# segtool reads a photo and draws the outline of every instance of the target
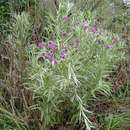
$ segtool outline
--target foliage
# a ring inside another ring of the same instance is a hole
[[[106,122],[105,130],[117,130],[122,129],[122,126],[126,128],[127,129],[130,127],[129,124],[130,113],[122,113],[124,114],[115,115],[111,115],[113,114],[108,115],[105,120]]]
[[[9,73],[7,77],[7,74],[6,77],[4,81],[4,84],[5,86],[2,86],[4,91],[3,92],[5,91],[7,93],[1,93],[4,98],[5,99],[1,99],[0,106],[0,113],[1,115],[0,118],[2,124],[4,122],[3,127],[7,125],[6,124],[11,127],[17,128],[20,130],[24,130],[24,125],[22,124],[25,124],[24,119],[21,119],[21,116],[17,107],[15,103],[18,100],[17,93],[22,90],[19,88],[22,81],[22,78],[21,78],[23,74],[25,66],[26,66],[26,53],[24,49],[26,48],[28,41],[29,36],[29,32],[31,28],[31,25],[29,21],[29,17],[28,14],[24,13],[20,14],[22,15],[16,15],[13,22],[11,29],[11,33],[8,37],[7,42],[5,42],[5,46],[7,46],[10,48],[6,48],[7,53],[6,55],[9,60],[10,67],[8,69]],[[5,88],[6,85],[7,87],[9,84],[9,87]],[[6,96],[8,95],[9,97]],[[22,118],[24,118],[23,116]]]
[[[6,30],[8,26],[9,14],[9,6],[6,0],[2,1],[4,0],[0,1],[0,32],[1,34]]]
[[[44,121],[44,126],[45,128],[60,121],[61,115],[57,116],[59,112],[60,113],[64,113],[66,111],[66,107],[61,104],[68,104],[69,113],[73,113],[72,115],[68,115],[67,120],[68,122],[75,123],[79,121],[84,122],[87,130],[91,129],[92,124],[88,118],[91,114],[87,108],[88,102],[94,98],[96,98],[96,95],[100,93],[105,96],[109,96],[111,93],[111,84],[105,80],[111,71],[113,67],[113,65],[124,59],[124,52],[118,51],[123,48],[122,41],[118,40],[116,44],[112,43],[112,38],[115,37],[118,39],[119,37],[115,35],[100,29],[98,29],[101,34],[98,34],[98,30],[97,32],[90,31],[93,27],[92,23],[88,20],[88,31],[84,26],[84,17],[82,12],[78,11],[76,7],[72,3],[64,2],[59,5],[58,16],[54,18],[51,15],[48,21],[50,26],[47,30],[47,33],[51,31],[54,36],[52,37],[48,37],[45,42],[45,47],[40,46],[40,50],[35,44],[30,45],[28,50],[30,66],[27,70],[28,75],[27,84],[32,88],[29,88],[33,91],[42,114],[41,120]],[[47,48],[49,41],[55,41],[58,47],[56,51],[57,52],[53,52],[57,61],[56,65],[49,60],[44,57],[44,53],[52,51]],[[63,47],[67,48],[68,53],[66,58],[62,62],[59,56],[61,51],[62,51]],[[67,37],[61,36],[61,32],[66,32]],[[103,41],[103,43],[97,43],[98,39]],[[75,44],[77,39],[79,40],[79,45]],[[70,11],[73,12],[71,16],[68,16]],[[36,44],[41,44],[40,42]]]
[[[126,12],[126,7],[124,3],[123,4],[123,0],[108,0],[110,1],[106,0],[88,0],[86,1],[84,0],[81,2],[77,0],[77,1],[75,0],[76,4],[77,2],[78,7],[85,11],[89,11],[93,13],[97,18],[97,21],[98,19],[100,23],[101,22],[103,27],[111,30],[115,32],[121,33],[122,31],[123,28],[124,30],[127,20],[126,18],[128,17],[128,16]]]

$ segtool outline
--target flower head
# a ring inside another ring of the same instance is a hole
[[[65,53],[63,52],[61,52],[61,56],[60,54],[61,59],[65,59]]]
[[[97,31],[97,27],[95,26],[91,28],[91,31],[94,33],[98,32]]]
[[[68,21],[69,19],[69,17],[67,16],[65,16],[63,17],[64,21]]]
[[[63,61],[66,57],[67,53],[67,48],[66,50],[65,48],[61,50],[61,53],[60,56]]]
[[[54,65],[58,63],[56,59],[54,58],[51,62],[52,65]]]
[[[48,52],[44,54],[43,54],[45,58],[49,60],[49,61],[53,61],[52,60],[54,57],[53,53],[48,53]]]
[[[88,29],[89,25],[87,21],[83,21],[82,26],[85,31]]]
[[[113,48],[113,45],[106,45],[105,48]]]
[[[52,50],[57,50],[57,45],[54,41],[50,41],[49,40],[48,45],[47,47]]]
[[[54,65],[55,64],[57,64],[57,60],[55,58],[53,53],[49,52],[48,52],[44,54],[43,54],[45,58],[45,59],[49,60],[50,63]]]

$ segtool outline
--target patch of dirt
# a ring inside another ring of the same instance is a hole
[[[120,87],[128,81],[130,81],[130,73],[129,75],[127,68],[129,67],[125,64],[122,64],[118,66],[114,73],[112,78],[112,82],[113,86],[112,86],[114,94],[117,90],[119,90]]]

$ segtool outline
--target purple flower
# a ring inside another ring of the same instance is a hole
[[[113,45],[106,45],[105,48],[113,48]]]
[[[45,53],[44,56],[47,60],[48,59],[51,63],[51,64],[55,65],[53,64],[57,64],[57,60],[54,58],[54,54],[52,53]]]
[[[94,33],[98,32],[97,31],[97,27],[95,26],[91,28],[91,31]]]
[[[67,16],[65,16],[63,17],[64,21],[68,21],[69,19],[69,17]]]
[[[54,59],[51,61],[52,65],[54,65],[58,63],[56,59]]]
[[[54,54],[52,53],[46,53],[45,52],[44,57],[50,61],[52,61],[53,57],[54,59]]]
[[[41,49],[45,47],[45,43],[42,41],[37,43],[37,47]]]
[[[60,54],[61,59],[65,59],[65,53],[62,53],[61,51],[61,56]]]
[[[85,31],[88,29],[89,25],[87,21],[83,21],[82,26]]]
[[[67,49],[63,49],[61,52],[60,56],[62,60],[64,60],[67,54]]]
[[[48,46],[48,48],[53,50],[57,50],[57,44],[53,41],[49,41],[48,44],[47,48]]]
[[[61,52],[65,54],[67,54],[68,51],[67,48],[63,48]]]

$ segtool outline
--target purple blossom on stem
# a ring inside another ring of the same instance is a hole
[[[89,25],[87,21],[83,21],[82,26],[85,31],[88,29]]]
[[[113,45],[106,45],[105,48],[113,48]]]
[[[61,52],[61,56],[60,54],[61,59],[65,59],[65,53]]]
[[[45,53],[44,56],[47,60],[48,59],[51,63],[51,64],[55,65],[53,64],[57,64],[57,60],[54,58],[54,54],[52,53]]]
[[[67,49],[63,49],[61,52],[60,56],[62,60],[64,60],[67,54]]]
[[[49,40],[48,45],[47,47],[52,50],[57,50],[57,45],[54,41],[50,41]]]
[[[52,65],[54,65],[58,63],[56,59],[54,59],[51,61]]]
[[[98,32],[97,31],[97,27],[95,26],[91,28],[91,31],[94,33]]]
[[[69,19],[69,17],[67,16],[65,16],[63,17],[64,21],[68,21]]]
[[[46,53],[45,52],[44,57],[50,61],[52,61],[52,60],[54,57],[53,53]]]

